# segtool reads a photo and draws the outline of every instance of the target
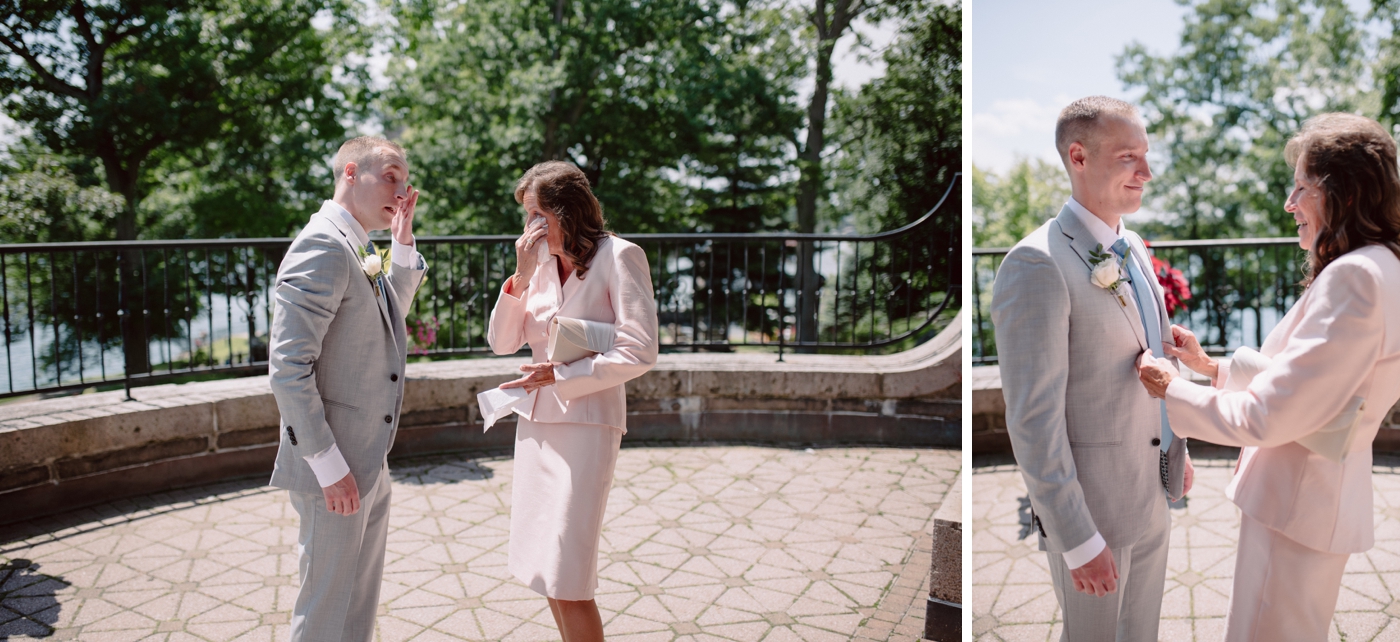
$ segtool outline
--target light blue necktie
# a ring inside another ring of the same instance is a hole
[[[1154,301],[1155,295],[1148,280],[1140,269],[1136,260],[1130,254],[1127,240],[1120,237],[1111,248],[1127,267],[1129,281],[1132,285],[1141,321],[1147,336],[1148,346],[1155,356],[1161,350],[1162,342],[1160,323],[1150,322],[1144,307],[1146,301]],[[1163,453],[1167,451],[1173,438],[1173,434],[1170,428],[1164,400],[1161,404],[1161,442],[1160,447]]]

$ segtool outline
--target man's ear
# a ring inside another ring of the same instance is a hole
[[[346,163],[343,171],[346,181],[349,182],[353,180],[357,173],[358,167],[355,162],[351,161]]]
[[[1087,152],[1082,143],[1076,141],[1070,144],[1068,151],[1069,164],[1072,170],[1082,171],[1087,157]]]

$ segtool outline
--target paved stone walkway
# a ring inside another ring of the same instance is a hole
[[[746,446],[626,448],[621,452],[603,534],[598,601],[609,640],[844,640],[882,630],[888,639],[908,639],[892,629],[923,628],[908,617],[914,604],[891,587],[910,585],[906,570],[928,575],[909,561],[961,464],[957,451],[863,448],[800,450]],[[283,492],[259,487],[254,480],[163,494],[40,520],[0,535],[0,639],[284,641],[296,587],[296,517]],[[377,635],[378,640],[558,640],[545,600],[508,575],[506,561],[512,462],[508,456],[431,458],[400,463],[394,468],[393,509]]]
[[[1024,483],[1015,465],[974,466],[972,480],[973,633],[977,640],[1059,640],[1060,614],[1050,582],[1045,554],[1036,550],[1036,539],[1030,535],[1030,518]],[[1184,507],[1172,508],[1171,544],[1159,635],[1161,641],[1222,640],[1240,522],[1239,511],[1223,494],[1233,470],[1234,458],[1222,457],[1195,460],[1198,475]],[[1374,484],[1377,546],[1367,553],[1352,556],[1347,568],[1329,641],[1400,640],[1400,466],[1400,460],[1378,461]]]

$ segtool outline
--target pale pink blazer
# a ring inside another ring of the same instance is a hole
[[[1273,362],[1241,392],[1228,392],[1175,379],[1167,389],[1166,405],[1174,433],[1219,444],[1246,447],[1226,494],[1248,515],[1301,544],[1315,550],[1334,553],[1357,553],[1373,547],[1372,443],[1385,417],[1400,395],[1400,260],[1384,246],[1372,245],[1347,253],[1326,267],[1268,336],[1260,351]],[[1365,400],[1355,439],[1342,464],[1331,461],[1294,442],[1332,420],[1354,396]],[[1216,384],[1224,383],[1229,372],[1223,367]]]
[[[526,416],[535,422],[595,424],[614,427],[626,432],[626,408],[625,383],[654,367],[658,354],[658,322],[649,265],[643,249],[616,236],[603,239],[582,281],[572,272],[561,285],[555,256],[540,264],[530,279],[524,300],[506,293],[504,284],[488,325],[487,340],[495,354],[510,355],[527,343],[533,351],[533,363],[546,362],[549,322],[557,315],[614,324],[617,333],[611,350],[568,364],[555,364],[556,384],[539,389],[535,404]]]

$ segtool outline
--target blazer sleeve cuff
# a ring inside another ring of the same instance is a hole
[[[1064,561],[1070,570],[1076,569],[1091,561],[1101,553],[1106,546],[1106,542],[1097,530],[1090,539],[1063,554]]]
[[[303,457],[310,466],[317,479],[319,485],[324,488],[331,486],[345,477],[350,471],[347,463],[337,445],[333,443],[330,447],[318,453]]]

